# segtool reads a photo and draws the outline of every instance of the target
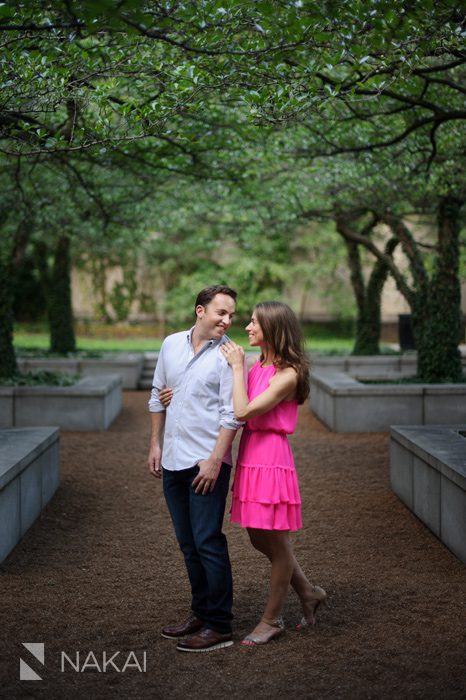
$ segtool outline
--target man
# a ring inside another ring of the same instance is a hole
[[[230,288],[217,285],[201,290],[195,302],[196,323],[190,330],[168,336],[163,343],[155,371],[149,406],[151,413],[151,440],[148,461],[150,472],[157,478],[163,477],[163,489],[180,548],[184,556],[192,591],[191,614],[183,623],[163,627],[162,636],[171,639],[178,639],[177,649],[181,651],[202,652],[232,645],[232,579],[227,544],[222,528],[231,467],[231,445],[240,423],[235,420],[232,399],[232,371],[219,349],[231,324],[235,308],[236,292]],[[164,387],[170,387],[171,402],[166,410],[158,394]]]

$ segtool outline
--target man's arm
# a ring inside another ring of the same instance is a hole
[[[197,493],[207,494],[209,491],[213,491],[218,477],[225,453],[230,448],[237,431],[221,427],[219,433],[217,440],[210,456],[206,460],[202,460],[198,462],[199,472],[191,484]]]
[[[151,415],[151,429],[150,446],[148,460],[149,471],[157,478],[161,478],[161,454],[162,450],[161,447],[165,423],[165,412],[153,412]]]
[[[153,381],[153,386],[149,402],[149,409],[151,413],[151,433],[148,460],[149,471],[157,478],[161,478],[161,464],[162,442],[166,417],[165,408],[159,398],[159,389],[165,385],[166,377],[165,377],[164,354],[164,344],[162,344],[154,374]]]
[[[220,373],[219,398],[219,419],[220,425],[219,434],[213,450],[211,454],[206,460],[202,460],[198,463],[200,468],[199,473],[193,481],[193,485],[197,493],[205,494],[210,491],[213,491],[225,454],[230,448],[237,431],[243,425],[236,420],[234,415],[232,391],[233,387],[233,376],[231,368],[221,355],[218,360],[221,362]]]

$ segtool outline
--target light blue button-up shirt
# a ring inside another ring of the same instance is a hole
[[[209,340],[196,355],[191,342],[193,329],[173,334],[167,337],[162,344],[154,374],[149,406],[150,412],[160,412],[166,410],[159,400],[159,392],[165,385],[173,389],[173,398],[166,411],[166,416],[162,460],[162,466],[169,470],[181,470],[192,467],[211,454],[217,440],[220,427],[236,430],[243,424],[235,419],[232,396],[233,371],[220,351],[220,346],[228,339],[225,335],[219,340]],[[232,465],[231,448],[224,456],[223,461]]]

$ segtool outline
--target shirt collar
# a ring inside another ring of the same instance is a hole
[[[220,345],[227,340],[226,335],[225,333],[219,340],[217,340],[211,339],[207,341],[206,345],[211,346],[216,343]],[[192,336],[195,326],[193,326],[187,331],[186,335],[187,343],[192,345]]]
[[[192,336],[195,326],[193,326],[187,332],[186,337],[188,344],[192,344]],[[202,347],[210,346],[219,341],[215,341],[214,339],[211,339],[207,341],[207,343]],[[224,336],[222,336],[222,339],[219,340],[223,339]]]

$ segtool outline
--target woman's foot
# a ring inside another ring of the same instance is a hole
[[[283,618],[279,618],[276,620],[266,620],[264,617],[258,624],[253,631],[242,640],[241,645],[246,646],[253,646],[265,644],[283,634],[285,627]]]
[[[315,624],[317,611],[320,605],[327,605],[327,595],[324,589],[318,586],[313,586],[309,596],[302,600],[303,616],[300,622],[296,625],[296,629],[300,630],[307,626],[311,626]]]

